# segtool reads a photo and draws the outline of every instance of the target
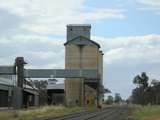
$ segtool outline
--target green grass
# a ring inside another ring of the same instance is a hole
[[[54,107],[56,106],[44,106],[46,107],[42,107],[30,110],[20,110],[16,111],[4,112],[0,112],[0,120],[40,120],[42,118],[54,117],[59,116],[70,114],[75,112],[79,112],[82,111],[82,108],[77,107],[75,108],[68,108],[60,106]]]
[[[133,115],[135,119],[136,120],[160,120],[160,106],[143,106],[145,107],[140,106],[136,106],[133,111]]]

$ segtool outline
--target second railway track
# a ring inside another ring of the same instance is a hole
[[[61,117],[49,119],[46,120],[127,120],[127,119],[129,112],[129,108],[126,106],[121,106],[119,107],[113,107],[105,108],[101,110],[97,110],[93,112],[83,112],[74,114]]]

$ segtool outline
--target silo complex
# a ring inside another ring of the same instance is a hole
[[[99,90],[99,86],[102,86],[103,72],[103,54],[101,50],[100,52],[100,45],[94,41],[90,40],[90,35],[91,25],[86,24],[82,25],[83,24],[78,25],[70,24],[71,25],[67,25],[67,40],[65,44],[65,68],[68,69],[97,69],[99,73],[100,78],[97,83],[88,82],[83,78],[66,78],[65,81],[65,91],[66,105],[69,106],[75,106],[92,105],[96,105],[98,100],[99,103],[102,95]]]

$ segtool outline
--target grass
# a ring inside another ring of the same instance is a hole
[[[54,117],[70,114],[75,112],[79,112],[82,111],[82,108],[77,107],[73,108],[68,108],[60,106],[44,106],[46,107],[42,107],[30,110],[22,110],[14,111],[4,112],[0,112],[0,120],[39,120],[45,118]]]
[[[145,107],[140,106],[136,106],[133,111],[133,115],[135,119],[136,120],[160,120],[160,106],[143,106]]]

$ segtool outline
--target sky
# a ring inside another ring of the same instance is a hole
[[[133,88],[135,87],[132,82],[135,75],[139,74],[143,71],[147,73],[150,79],[156,79],[160,80],[160,0],[44,0],[0,0],[0,65],[11,65],[14,63],[14,59],[18,56],[23,56],[28,64],[25,68],[64,68],[64,44],[66,40],[66,24],[91,24],[91,39],[99,43],[104,53],[104,86],[112,91],[112,94],[120,93],[123,98],[129,97]]]

